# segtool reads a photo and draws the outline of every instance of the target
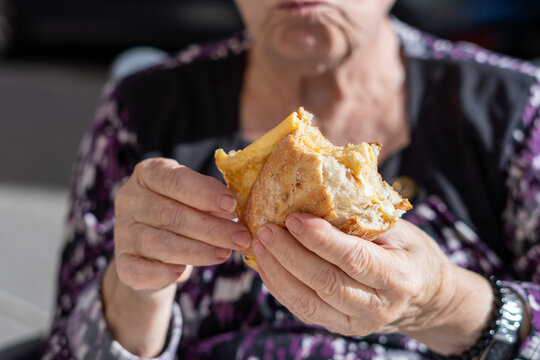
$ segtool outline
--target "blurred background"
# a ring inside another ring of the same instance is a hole
[[[54,285],[62,236],[62,224],[66,211],[71,167],[82,135],[89,125],[99,98],[100,89],[108,77],[111,63],[119,53],[134,46],[153,46],[173,53],[189,44],[227,35],[242,29],[242,22],[231,0],[0,0],[0,349],[43,333],[49,327],[54,301]],[[493,50],[533,61],[540,58],[540,0],[399,0],[393,13],[406,22],[445,38],[471,41]]]

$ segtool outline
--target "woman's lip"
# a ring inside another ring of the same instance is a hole
[[[306,9],[312,8],[323,5],[327,5],[327,3],[323,1],[286,1],[279,4],[278,4],[277,8],[279,9],[291,11],[305,10]]]

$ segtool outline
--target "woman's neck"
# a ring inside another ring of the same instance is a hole
[[[318,73],[312,69],[305,69],[294,64],[291,66],[266,58],[256,44],[250,54],[242,99],[242,118],[249,116],[249,120],[241,122],[243,134],[250,138],[256,138],[274,126],[278,121],[302,105],[316,116],[316,125],[331,139],[340,137],[339,133],[346,130],[351,119],[362,119],[357,126],[360,133],[364,132],[369,137],[393,124],[384,125],[385,121],[396,122],[388,116],[397,112],[392,107],[404,105],[398,98],[404,96],[405,72],[401,55],[399,41],[388,20],[383,23],[377,37],[360,50],[354,51],[338,65],[326,71]]]

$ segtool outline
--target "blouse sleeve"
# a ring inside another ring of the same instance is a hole
[[[44,350],[44,359],[79,359],[94,358],[91,354],[101,353],[100,358],[117,358],[122,353],[124,358],[137,359],[113,340],[107,328],[102,309],[99,288],[101,276],[114,252],[113,233],[115,223],[114,212],[114,198],[119,188],[132,172],[136,163],[140,160],[136,134],[131,130],[128,121],[129,111],[118,99],[118,87],[112,83],[106,86],[102,103],[98,110],[92,128],[83,139],[75,167],[70,199],[70,207],[65,230],[65,239],[60,266],[54,322]],[[173,358],[179,340],[181,319],[179,308],[174,306],[166,350],[159,359]]]
[[[512,251],[514,260],[512,268],[515,273],[514,277],[523,281],[509,281],[505,284],[514,288],[528,305],[532,318],[531,328],[528,336],[521,346],[517,359],[540,359],[540,81],[532,87],[530,98],[523,115],[522,127],[514,131],[513,155],[510,161],[508,172],[507,186],[509,194],[505,211],[503,217],[508,248]]]

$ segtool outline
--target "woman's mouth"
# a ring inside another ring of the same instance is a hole
[[[295,1],[285,1],[281,3],[277,6],[278,9],[283,10],[289,13],[295,13],[297,14],[308,13],[320,7],[328,4],[323,1],[302,1],[299,0]]]

